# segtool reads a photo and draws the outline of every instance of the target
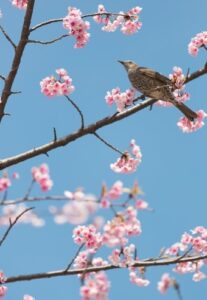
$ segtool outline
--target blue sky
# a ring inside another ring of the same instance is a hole
[[[12,116],[5,117],[0,127],[1,143],[0,154],[2,158],[17,154],[50,141],[55,127],[59,137],[72,132],[79,127],[79,117],[62,97],[49,99],[40,93],[39,83],[42,78],[54,74],[56,69],[62,67],[68,70],[76,88],[71,97],[80,107],[84,113],[87,124],[114,113],[116,108],[107,106],[104,99],[106,92],[117,86],[124,90],[130,86],[125,72],[117,60],[133,59],[140,65],[153,68],[168,76],[174,66],[180,66],[186,72],[189,67],[192,72],[203,66],[206,60],[206,53],[201,51],[195,59],[187,53],[187,46],[192,36],[199,32],[206,30],[206,16],[207,4],[206,0],[193,1],[189,0],[125,1],[102,1],[109,12],[125,11],[137,5],[142,7],[141,19],[143,26],[139,33],[132,36],[125,36],[118,31],[114,33],[102,32],[100,26],[91,21],[91,40],[84,49],[73,49],[73,38],[63,40],[50,46],[28,45],[17,77],[14,84],[14,90],[23,92],[11,98],[5,111]],[[85,137],[61,149],[54,150],[49,157],[40,156],[7,169],[11,173],[17,170],[22,177],[9,192],[10,198],[20,197],[24,194],[29,184],[31,167],[46,162],[50,166],[51,174],[55,184],[50,194],[62,194],[65,189],[73,190],[82,185],[86,191],[98,195],[103,181],[110,185],[117,180],[122,180],[126,186],[131,186],[137,179],[145,193],[145,198],[154,209],[154,213],[144,212],[139,214],[144,233],[137,240],[138,252],[141,258],[158,256],[160,248],[170,245],[178,240],[183,232],[188,231],[198,225],[207,226],[206,215],[206,174],[207,126],[192,134],[183,134],[176,125],[181,113],[173,107],[168,109],[155,107],[150,111],[146,109],[122,121],[102,129],[98,133],[121,150],[127,149],[131,137],[135,139],[142,149],[143,161],[136,173],[129,175],[117,175],[110,170],[109,164],[117,159],[117,154],[91,136]],[[36,203],[36,210],[46,218],[47,225],[41,229],[36,229],[29,226],[16,226],[2,247],[0,267],[5,271],[7,276],[47,271],[64,268],[76,249],[71,238],[72,225],[56,226],[47,212],[45,204],[41,205]],[[24,293],[32,294],[38,300],[53,299],[80,299],[78,278],[66,277],[53,279],[10,284],[7,299],[22,299]],[[150,268],[146,275],[151,281],[149,288],[139,288],[129,283],[127,270],[109,271],[109,277],[112,282],[109,299],[138,299],[164,299],[156,290],[156,284],[163,272],[172,268]],[[95,12],[100,1],[64,1],[36,0],[34,15],[32,25],[47,19],[65,17],[68,6],[77,6],[84,14]],[[18,40],[24,13],[12,7],[9,0],[3,0],[0,4],[3,15],[1,23],[15,41]],[[206,111],[206,76],[186,85],[191,97],[188,105],[195,110],[202,109]],[[190,275],[181,276],[174,274],[180,284],[183,299],[194,300],[197,295],[206,294],[206,282],[193,283]],[[11,48],[1,34],[0,41],[0,73],[5,74],[9,69],[13,53]],[[61,24],[55,24],[34,33],[33,38],[45,40],[51,39],[65,32]],[[177,299],[173,289],[165,297],[170,300]],[[40,191],[36,188],[32,195],[40,195]]]

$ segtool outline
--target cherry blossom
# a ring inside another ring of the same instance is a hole
[[[128,237],[131,236],[137,236],[141,234],[141,224],[139,220],[137,218],[137,212],[132,206],[128,206],[124,211],[117,213],[117,217],[116,215],[112,220],[107,222],[104,227],[103,230],[104,231],[103,236],[103,243],[107,246],[112,247],[121,246],[125,246],[128,241]]]
[[[123,248],[122,250],[118,249],[114,249],[109,257],[109,259],[113,265],[121,267],[125,267],[132,266],[135,262],[135,251],[136,249],[134,244],[130,244],[130,245]]]
[[[131,89],[127,89],[125,92],[121,92],[120,88],[117,87],[117,88],[112,89],[110,92],[108,91],[105,97],[106,102],[108,105],[112,105],[114,103],[116,104],[118,113],[119,112],[121,112],[127,108],[127,107],[132,105],[135,98],[136,90],[132,88]]]
[[[35,300],[35,298],[30,295],[24,295],[23,300]]]
[[[57,69],[56,72],[59,76],[59,79],[57,79],[53,76],[47,77],[45,78],[40,82],[41,92],[45,95],[49,97],[60,96],[67,95],[71,94],[74,90],[75,89],[73,85],[72,84],[72,80],[65,69]]]
[[[188,50],[189,54],[193,56],[197,56],[198,52],[199,52],[199,48],[204,47],[206,47],[207,45],[207,31],[202,31],[204,32],[198,33],[195,37],[194,36],[191,40],[188,46]]]
[[[53,181],[51,180],[49,172],[49,168],[47,164],[43,164],[38,167],[34,167],[31,169],[33,180],[37,182],[40,186],[42,191],[46,192],[51,189],[53,185]]]
[[[171,288],[172,284],[172,279],[168,273],[164,273],[162,276],[160,281],[158,282],[157,287],[158,291],[163,294],[166,293],[170,286]]]
[[[135,203],[135,208],[139,210],[142,210],[149,209],[149,204],[145,201],[141,199],[137,199]]]
[[[131,270],[129,274],[130,282],[140,287],[145,287],[149,285],[150,283],[150,281],[136,274],[137,273],[133,270],[132,272]]]
[[[4,297],[5,296],[8,289],[6,286],[2,285],[0,287],[0,297]]]
[[[26,9],[28,2],[28,0],[12,0],[12,5],[13,5],[20,9]]]
[[[104,300],[108,299],[108,294],[110,286],[110,283],[105,272],[101,271],[103,272],[99,272],[91,274],[86,279],[84,282],[84,285],[81,287],[80,292],[81,295],[83,300]]]
[[[193,281],[197,282],[202,280],[206,278],[206,276],[203,272],[199,271],[195,272],[193,275],[193,279],[192,277]]]
[[[101,23],[105,25],[102,28],[103,31],[112,32],[116,30],[119,26],[121,28],[121,32],[128,35],[136,33],[142,26],[142,24],[139,20],[139,15],[142,9],[142,8],[138,7],[138,6],[133,8],[127,12],[125,13],[121,11],[118,16],[115,16],[108,14],[104,6],[102,4],[98,6],[98,13],[102,14],[101,15],[97,15],[93,17],[94,21],[101,24]]]
[[[87,21],[83,21],[82,16],[82,14],[80,10],[74,7],[68,7],[68,14],[63,20],[63,27],[69,31],[69,35],[71,35],[75,37],[76,38],[76,42],[74,46],[74,48],[83,48],[89,40],[90,34],[86,31],[90,29],[90,23]]]
[[[175,66],[174,68],[173,66],[173,73],[169,74],[169,78],[172,82],[173,86],[173,94],[176,100],[182,102],[189,100],[190,96],[190,94],[189,93],[185,91],[185,85],[184,85],[186,78],[184,74],[183,75],[183,70],[179,67]],[[156,105],[164,106],[165,107],[169,107],[173,106],[173,104],[169,102],[160,100],[156,102]]]
[[[125,152],[120,158],[119,157],[115,163],[110,164],[110,167],[114,172],[119,173],[131,173],[135,172],[138,166],[141,162],[142,156],[141,151],[139,146],[137,145],[136,144],[134,139],[132,139],[130,145],[132,149],[132,155],[135,157],[133,157],[127,152]]]
[[[73,231],[73,238],[75,243],[79,245],[85,244],[86,248],[91,249],[91,253],[94,252],[96,252],[102,245],[102,237],[100,233],[98,232],[97,231],[94,225],[90,225],[86,226],[77,226]]]
[[[7,190],[11,185],[11,180],[9,179],[7,174],[4,174],[4,176],[0,178],[0,192]]]
[[[185,133],[189,133],[194,132],[203,127],[205,123],[204,124],[204,119],[207,115],[203,110],[200,110],[196,112],[198,117],[193,121],[190,121],[188,118],[184,117],[180,118],[180,119],[177,124],[178,127]]]

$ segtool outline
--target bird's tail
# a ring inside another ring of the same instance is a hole
[[[187,106],[181,102],[175,101],[177,102],[173,102],[176,107],[191,121],[195,121],[193,120],[197,118],[197,114]]]

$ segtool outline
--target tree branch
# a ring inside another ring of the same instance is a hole
[[[0,24],[0,29],[3,34],[5,37],[7,39],[14,49],[15,51],[16,49],[16,45],[15,44],[9,36],[1,25]]]
[[[121,269],[120,267],[109,264],[108,265],[99,267],[89,267],[85,269],[67,270],[69,271],[62,270],[39,273],[34,274],[22,275],[12,276],[7,278],[6,283],[11,283],[15,282],[32,280],[50,278],[62,276],[69,276],[92,272],[106,271],[109,270],[117,269]],[[154,267],[158,266],[171,265],[177,263],[178,263],[177,258],[157,259],[147,259],[137,262],[132,266],[136,267]],[[205,259],[207,258],[207,254],[203,256],[192,256],[188,257],[180,258],[179,263],[184,262],[194,262]]]
[[[69,34],[65,34],[63,35],[62,35],[56,38],[49,41],[45,41],[33,40],[28,40],[28,43],[33,43],[37,44],[46,45],[54,43],[64,38],[72,36]]]
[[[11,218],[10,220],[10,224],[3,236],[1,240],[0,241],[0,248],[7,237],[9,233],[14,226],[21,217],[27,212],[33,209],[35,207],[30,207],[32,208],[28,208],[26,209],[17,216],[14,221],[11,221]]]
[[[7,78],[6,78],[4,87],[2,92],[0,106],[0,121],[1,121],[4,115],[4,110],[9,97],[11,93],[11,89],[15,78],[18,71],[21,60],[24,50],[25,47],[28,41],[29,33],[29,29],[31,21],[35,0],[31,0],[28,2],[27,9],[25,15],[24,22],[22,28],[21,37],[19,42],[17,46],[16,47],[15,53],[10,71]]]

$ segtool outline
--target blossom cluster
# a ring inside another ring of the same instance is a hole
[[[94,225],[90,225],[88,226],[77,226],[73,231],[73,238],[75,243],[79,245],[85,244],[83,245],[87,246],[85,247],[91,250],[91,253],[95,252],[101,247],[102,243],[102,237],[100,233],[99,233]]]
[[[18,8],[21,9],[26,9],[28,2],[28,0],[12,0],[12,5],[13,5]]]
[[[131,173],[135,172],[138,166],[141,162],[142,156],[140,148],[136,143],[134,139],[132,139],[130,143],[131,151],[131,155],[129,152],[125,152],[120,158],[119,157],[115,163],[110,164],[110,167],[114,172],[119,173]]]
[[[168,273],[164,273],[162,276],[160,281],[158,282],[157,287],[158,291],[163,294],[165,294],[169,288],[170,287],[172,286],[173,280],[169,275]]]
[[[128,206],[124,211],[117,213],[117,214],[112,220],[107,222],[104,226],[103,231],[103,242],[106,246],[111,247],[122,246],[126,245],[130,236],[139,236],[142,232],[141,228],[141,224],[137,217],[137,211],[134,207],[130,206]]]
[[[135,100],[135,96],[136,92],[135,89],[131,88],[132,89],[128,89],[124,92],[121,92],[120,88],[117,87],[117,88],[112,89],[111,91],[107,91],[107,93],[105,97],[106,102],[108,105],[112,105],[114,102],[117,107],[117,111],[120,112],[121,112],[129,106],[131,106],[132,105],[134,100]]]
[[[47,164],[43,164],[38,167],[34,167],[31,169],[33,180],[39,184],[42,191],[46,192],[52,188],[53,184],[53,182],[50,177],[49,170],[49,166],[48,168]]]
[[[53,76],[47,77],[45,78],[40,82],[41,92],[45,95],[49,97],[60,96],[64,95],[68,95],[72,93],[73,92],[75,88],[72,84],[72,80],[65,69],[61,68],[62,69],[57,69],[56,72],[59,76],[59,79],[57,79]]]
[[[204,32],[198,33],[195,37],[194,36],[191,40],[188,46],[188,51],[190,55],[195,56],[198,54],[199,50],[199,48],[203,47],[207,47],[207,31],[202,31]]]
[[[172,246],[165,250],[165,254],[169,256],[169,255],[174,256],[180,255],[180,252],[189,252],[193,255],[197,255],[201,256],[203,255],[207,255],[207,230],[205,227],[201,226],[197,226],[197,227],[192,230],[191,229],[191,234],[185,232],[181,237],[180,241],[172,245]],[[205,278],[206,278],[206,274],[199,270],[206,264],[206,260],[200,260],[193,262],[193,261],[177,263],[175,268],[173,270],[178,273],[181,274],[190,273],[194,273],[193,276],[193,280],[195,281],[199,281]]]
[[[179,67],[175,66],[173,67],[173,71],[170,75],[169,73],[169,79],[171,80],[173,89],[173,94],[176,100],[182,102],[189,100],[190,96],[190,94],[189,93],[185,91],[185,85],[184,85],[186,78],[184,74],[183,75],[183,70]],[[169,102],[160,100],[155,103],[161,106],[168,107],[173,106],[173,104]]]
[[[80,292],[81,295],[83,300],[87,300],[94,299],[98,300],[99,299],[108,299],[108,294],[110,286],[110,282],[107,277],[106,273],[103,270],[102,272],[92,273],[89,274],[89,276],[87,276],[84,282],[84,285],[81,287]]]
[[[103,5],[99,5],[98,8],[98,15],[94,16],[93,18],[95,22],[105,24],[102,28],[103,31],[112,32],[113,32],[119,27],[121,28],[121,32],[125,34],[130,35],[135,33],[142,27],[142,23],[139,20],[139,15],[142,9],[142,8],[138,7],[134,7],[130,10],[128,12],[124,12],[122,11],[115,15],[108,13]]]
[[[98,206],[97,199],[94,195],[90,194],[85,194],[82,189],[77,189],[75,192],[65,191],[64,194],[68,201],[62,208],[58,208],[54,206],[50,206],[50,211],[54,216],[54,221],[58,224],[70,223],[75,225],[85,223],[92,214],[97,210]]]
[[[6,278],[3,272],[1,270],[0,273],[0,298],[5,296],[6,293],[8,289],[7,287],[3,285],[6,281]]]
[[[205,125],[204,120],[207,116],[207,114],[202,110],[200,110],[195,113],[197,113],[197,117],[194,121],[190,121],[187,117],[181,117],[177,124],[180,129],[185,133],[190,133],[196,131],[201,128]]]
[[[68,14],[63,20],[63,27],[69,31],[69,35],[71,35],[75,37],[76,41],[74,48],[82,48],[85,46],[89,39],[90,35],[87,31],[90,27],[90,23],[87,21],[83,21],[82,16],[82,14],[80,10],[74,7],[69,7],[68,10]]]

